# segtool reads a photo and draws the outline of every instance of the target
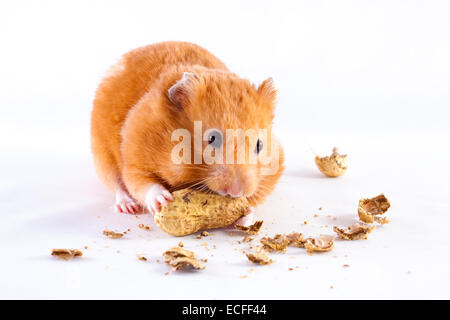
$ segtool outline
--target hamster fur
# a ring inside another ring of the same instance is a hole
[[[183,42],[164,42],[139,48],[126,53],[108,72],[97,89],[91,117],[91,143],[96,169],[100,178],[116,195],[116,210],[126,213],[140,213],[147,210],[154,213],[173,199],[170,192],[183,187],[194,187],[230,196],[246,196],[253,207],[261,203],[273,190],[283,171],[284,155],[280,145],[278,171],[271,175],[260,175],[260,164],[175,164],[171,159],[172,148],[179,142],[171,140],[172,131],[181,128],[187,129],[193,135],[194,121],[202,121],[203,132],[214,127],[224,133],[228,129],[271,129],[274,113],[276,94],[271,79],[266,80],[258,87],[230,72],[222,62],[206,50],[194,44]],[[249,215],[245,223],[250,223],[253,216]],[[203,147],[208,146],[208,141],[202,141]],[[254,146],[249,146],[247,150],[253,150]]]

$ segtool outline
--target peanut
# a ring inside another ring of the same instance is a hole
[[[154,219],[157,225],[164,231],[175,236],[182,236],[192,234],[200,230],[226,227],[241,217],[247,214],[249,207],[248,200],[244,197],[238,198],[224,197],[219,195],[187,189],[184,189],[173,192],[174,200],[164,207],[160,212],[155,215]]]

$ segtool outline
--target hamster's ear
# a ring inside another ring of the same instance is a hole
[[[260,94],[263,98],[268,99],[271,103],[275,103],[277,96],[277,91],[274,86],[272,78],[268,78],[261,83],[257,90],[258,94]]]
[[[181,109],[184,105],[188,102],[192,95],[193,86],[198,79],[198,76],[193,73],[188,72],[184,72],[182,78],[176,82],[173,86],[169,88],[168,93],[169,100],[177,107]]]

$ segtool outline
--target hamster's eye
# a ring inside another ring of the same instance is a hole
[[[255,149],[255,153],[259,154],[258,153],[263,149],[263,142],[259,139],[258,138],[257,143]]]
[[[208,138],[208,144],[212,145],[215,148],[220,148],[222,144],[222,137],[221,133],[217,130],[213,130],[209,133]]]

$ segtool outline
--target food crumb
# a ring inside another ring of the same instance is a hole
[[[125,235],[122,233],[118,233],[108,230],[104,230],[103,232],[103,236],[104,235],[108,237],[114,239],[121,238]]]
[[[150,226],[142,224],[139,224],[138,226],[140,229],[147,230],[147,231],[150,230]]]
[[[57,256],[59,260],[60,259],[63,259],[67,261],[70,260],[75,257],[78,257],[83,255],[82,251],[81,251],[77,249],[53,249],[51,255],[53,256]]]
[[[142,261],[147,261],[147,258],[141,254],[138,254],[136,255],[139,260]]]
[[[184,247],[184,245],[182,241],[181,240],[178,244],[179,247]]]
[[[210,235],[207,231],[203,231],[195,237],[198,239],[202,239],[202,237],[205,237]]]
[[[244,279],[248,278],[248,275],[244,275],[240,276],[240,278]]]
[[[350,267],[350,265],[348,264],[344,264],[343,267]]]

